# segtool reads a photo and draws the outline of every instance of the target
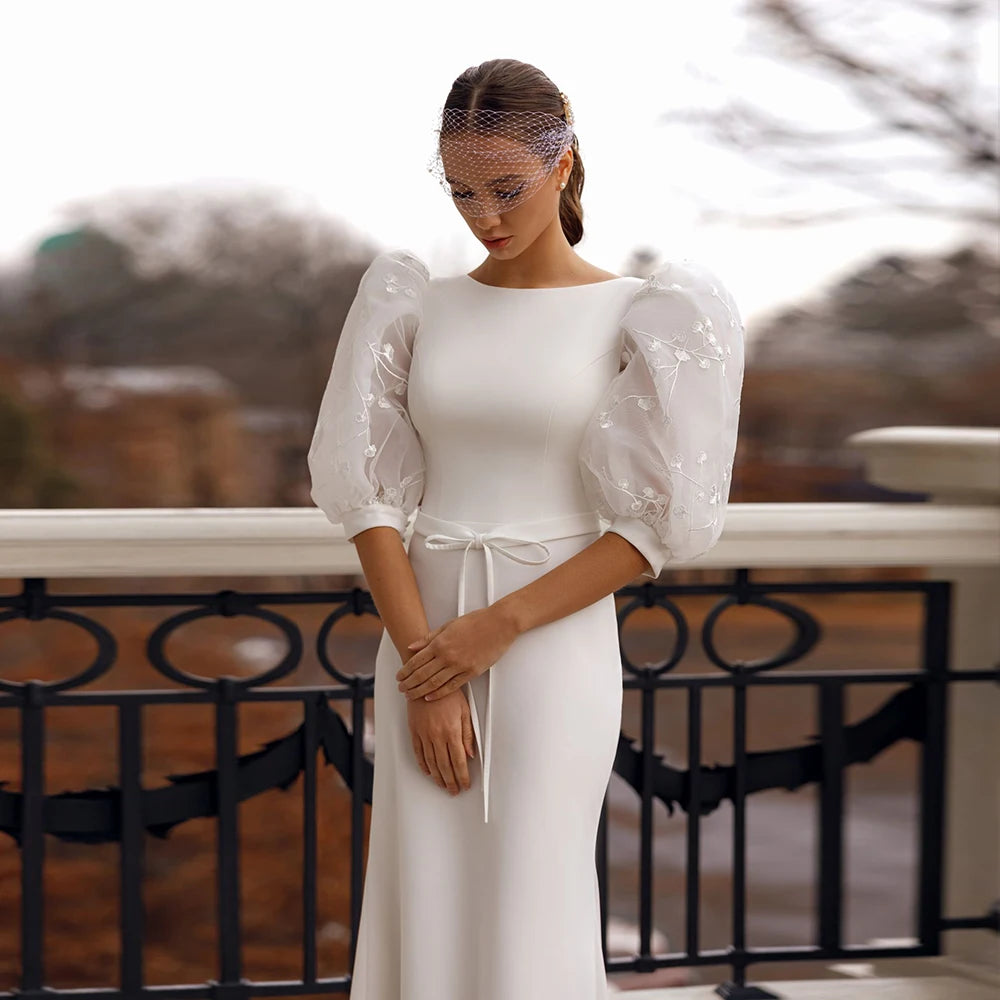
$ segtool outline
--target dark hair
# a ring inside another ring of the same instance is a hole
[[[548,76],[533,65],[512,59],[493,59],[468,68],[454,80],[443,107],[462,110],[485,109],[501,111],[544,111],[566,121],[564,104],[559,90]],[[572,143],[573,165],[566,186],[560,193],[559,216],[563,231],[570,245],[576,245],[583,238],[583,212],[581,198],[584,181],[584,169],[575,135]]]

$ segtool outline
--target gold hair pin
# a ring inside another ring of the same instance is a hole
[[[564,107],[564,113],[567,123],[572,126],[573,124],[573,115],[568,97],[561,91],[558,93],[562,100]]]

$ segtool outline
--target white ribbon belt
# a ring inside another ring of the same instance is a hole
[[[465,614],[466,567],[469,550],[475,548],[484,550],[486,574],[486,607],[494,603],[494,575],[493,552],[499,552],[514,561],[524,564],[539,565],[549,560],[551,553],[544,541],[567,537],[600,530],[600,520],[596,512],[590,511],[530,521],[497,523],[487,531],[479,531],[462,522],[437,518],[418,508],[413,528],[414,532],[424,536],[424,545],[429,549],[465,549],[458,585],[457,616]],[[488,822],[489,786],[492,743],[492,710],[495,680],[493,665],[486,671],[487,697],[485,739],[481,736],[478,714],[471,682],[466,683],[474,730],[481,757],[484,803],[484,822]],[[510,546],[534,545],[544,553],[538,559],[516,554]]]

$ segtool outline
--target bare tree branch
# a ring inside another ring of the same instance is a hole
[[[754,0],[753,6],[775,26],[803,44],[805,51],[815,60],[828,63],[840,71],[839,75],[877,114],[885,109],[885,96],[908,100],[923,113],[930,113],[943,117],[950,128],[925,124],[920,129],[952,143],[973,163],[997,164],[997,131],[976,121],[959,106],[960,95],[940,87],[930,86],[890,65],[879,63],[851,52],[831,39],[822,36],[808,21],[803,11],[789,0]],[[974,6],[965,4],[958,14],[953,6],[950,17],[965,17]]]
[[[875,27],[856,28],[853,39],[841,16],[823,21],[809,4],[791,0],[749,0],[749,11],[761,27],[772,56],[823,68],[870,120],[856,125],[826,128],[786,118],[744,94],[728,96],[720,107],[670,110],[660,117],[665,123],[683,122],[704,129],[712,141],[755,157],[764,166],[786,177],[792,171],[869,196],[882,204],[822,208],[811,216],[819,222],[892,210],[996,227],[1000,214],[996,186],[998,155],[997,122],[968,80],[972,65],[968,52],[976,18],[989,15],[992,9],[974,0],[909,2],[895,9],[936,19],[932,52],[898,65],[864,53]],[[773,217],[776,225],[804,225],[810,216],[803,211],[778,211]],[[914,190],[913,176],[939,181],[937,198]],[[691,74],[705,78],[703,67],[691,66]],[[703,219],[727,216],[712,210]],[[899,140],[907,140],[914,148],[908,151]],[[901,38],[907,25],[900,21]],[[749,224],[768,224],[759,218]]]

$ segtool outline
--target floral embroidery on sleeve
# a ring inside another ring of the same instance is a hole
[[[744,328],[732,296],[707,268],[685,261],[665,264],[652,273],[634,293],[622,322],[623,337],[622,368],[604,394],[583,439],[579,458],[587,495],[600,514],[634,541],[645,539],[644,552],[656,576],[664,562],[690,560],[713,546],[721,534],[735,454],[744,360]],[[634,518],[652,530],[640,534],[621,519]]]

